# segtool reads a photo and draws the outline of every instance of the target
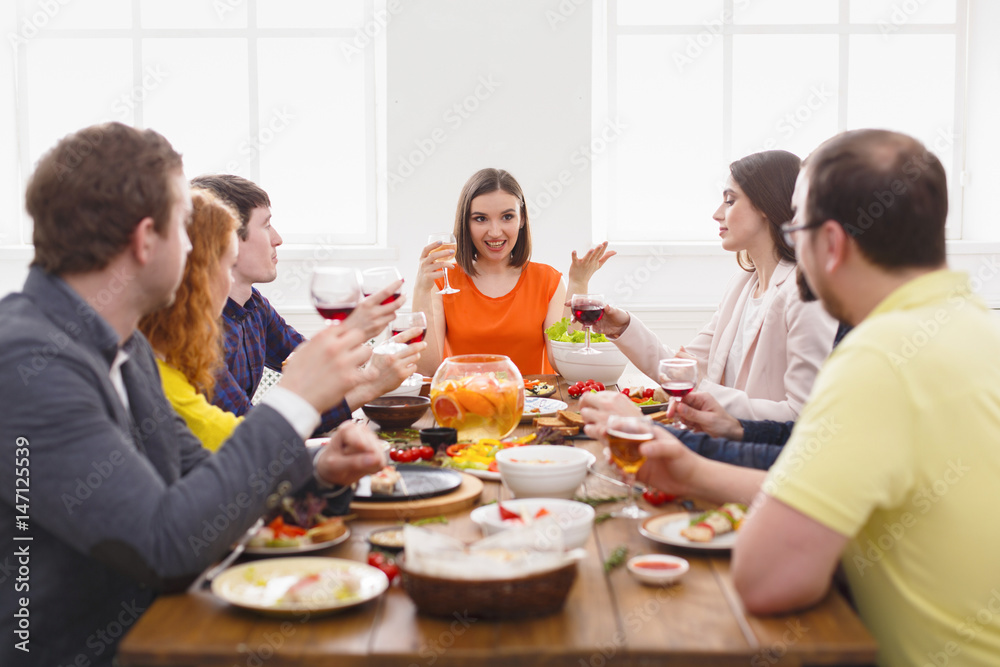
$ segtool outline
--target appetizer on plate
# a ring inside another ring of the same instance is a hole
[[[525,391],[526,396],[543,397],[550,396],[556,392],[556,387],[549,383],[539,380],[524,379]]]
[[[402,476],[393,466],[386,466],[380,471],[370,476],[370,486],[372,494],[392,495]]]
[[[322,513],[326,508],[326,500],[308,493],[304,498],[296,499],[288,497],[284,498],[280,507],[270,521],[253,536],[246,545],[250,548],[292,548],[306,545],[330,542],[347,532],[347,527],[341,517],[330,518]]]
[[[709,542],[719,535],[739,530],[747,509],[745,505],[738,503],[726,503],[716,510],[711,510],[695,517],[691,521],[690,525],[680,531],[681,536],[693,542]]]
[[[622,393],[629,397],[631,401],[640,406],[649,405],[655,405],[668,402],[669,398],[665,391],[660,387],[648,387],[635,386],[622,389]]]

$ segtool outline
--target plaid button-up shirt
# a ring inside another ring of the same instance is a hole
[[[223,312],[222,320],[226,366],[217,373],[213,403],[222,409],[240,415],[246,414],[252,407],[251,400],[262,378],[264,366],[280,373],[282,363],[305,338],[286,322],[255,287],[250,298],[243,307],[229,298]],[[346,401],[322,415],[322,422],[316,433],[325,433],[351,417],[351,413]]]

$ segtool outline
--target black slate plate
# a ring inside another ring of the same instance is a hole
[[[395,469],[402,475],[406,491],[404,492],[402,483],[397,484],[392,495],[372,494],[370,488],[370,479],[366,476],[360,480],[354,494],[354,500],[369,502],[411,500],[434,497],[449,493],[460,487],[462,483],[462,478],[460,473],[454,470],[418,465],[398,464]]]

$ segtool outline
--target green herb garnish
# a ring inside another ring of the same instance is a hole
[[[574,498],[577,501],[585,503],[594,507],[604,504],[617,502],[625,500],[625,496],[608,496],[604,497],[588,496],[578,496]]]
[[[433,523],[448,524],[448,519],[443,515],[439,515],[434,517],[428,517],[415,520],[410,522],[411,525],[416,526],[420,526]]]
[[[603,567],[605,574],[616,568],[621,566],[625,561],[629,551],[627,545],[619,545],[604,562]]]

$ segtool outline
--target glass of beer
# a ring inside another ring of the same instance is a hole
[[[435,233],[428,236],[428,243],[440,242],[441,244],[437,250],[448,250],[457,251],[457,242],[455,236],[450,233]],[[444,285],[442,289],[437,292],[440,294],[453,294],[461,291],[450,286],[448,275],[448,266],[454,267],[456,264],[454,254],[450,258],[442,260],[438,260],[438,262],[444,264]]]
[[[637,416],[624,416],[612,414],[608,418],[606,429],[606,437],[614,464],[621,469],[628,487],[628,494],[625,506],[612,516],[636,519],[646,518],[650,514],[638,507],[635,501],[634,488],[636,474],[646,460],[639,450],[641,444],[653,438],[653,425],[649,418]]]

